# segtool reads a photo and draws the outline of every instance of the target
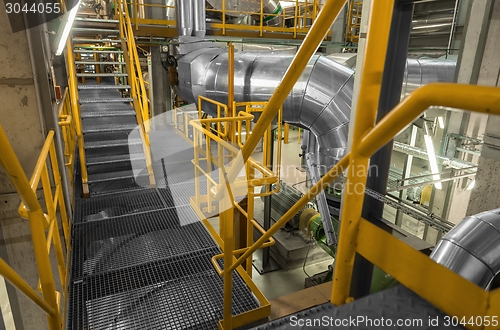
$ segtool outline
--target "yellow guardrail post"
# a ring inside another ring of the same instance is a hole
[[[156,187],[156,183],[152,166],[152,161],[150,149],[149,132],[150,128],[149,123],[150,118],[148,102],[148,97],[144,82],[136,45],[133,33],[133,30],[127,4],[125,0],[120,0],[119,14],[120,18],[120,33],[122,40],[126,40],[126,47],[123,49],[127,51],[128,57],[127,66],[132,96],[141,138],[143,142],[143,146],[149,178],[150,185],[151,189]]]
[[[386,0],[382,1],[373,1],[370,17],[370,26],[376,26],[377,30],[373,29],[368,32],[364,67],[361,78],[360,95],[358,103],[358,110],[355,122],[350,160],[346,187],[344,191],[342,216],[339,234],[339,243],[337,253],[337,259],[331,299],[332,303],[338,305],[345,303],[349,296],[355,253],[354,245],[356,244],[355,236],[357,232],[362,210],[369,163],[369,156],[359,154],[359,145],[364,134],[375,125],[379,101],[390,31],[392,14],[394,7],[394,0]]]
[[[83,193],[84,197],[89,197],[88,177],[87,170],[82,127],[78,97],[78,91],[77,89],[78,83],[76,75],[76,69],[71,38],[68,38],[67,45],[67,55],[66,59],[68,78],[68,85],[70,93],[71,105],[74,116],[79,153],[82,182]]]
[[[61,330],[61,321],[54,280],[52,273],[49,255],[47,255],[44,219],[45,217],[35,194],[32,190],[30,185],[15,153],[2,127],[0,125],[0,144],[2,151],[0,154],[0,162],[19,194],[27,209],[36,261],[43,291],[44,300],[55,313],[47,314],[49,326],[51,330]]]
[[[309,60],[319,46],[334,20],[338,15],[345,4],[345,0],[329,0],[326,3],[300,47],[297,53],[276,90],[267,104],[256,126],[254,127],[253,132],[247,140],[242,150],[243,161],[246,161],[250,156],[269,125],[275,116],[296,82],[302,73]],[[230,181],[234,179],[240,170],[232,166],[228,175]]]

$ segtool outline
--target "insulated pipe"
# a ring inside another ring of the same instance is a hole
[[[193,30],[192,32],[194,36],[199,37],[205,37],[206,33],[206,11],[205,0],[192,0],[192,8],[193,26]]]
[[[496,209],[464,218],[459,224],[446,234],[436,246],[430,257],[438,263],[444,266],[481,287],[485,289],[488,289],[493,279],[500,271],[500,243],[500,209]]]
[[[180,36],[191,36],[193,29],[193,2],[191,1],[180,0],[176,0],[176,22],[178,34]]]
[[[426,150],[416,147],[411,146],[400,142],[395,141],[393,146],[394,150],[426,160],[428,160],[428,154]],[[450,168],[460,169],[469,168],[475,166],[475,164],[460,159],[445,157],[446,156],[436,155],[436,159],[446,167],[452,167]],[[471,170],[471,172],[475,172],[475,170]]]
[[[354,79],[354,71],[326,56],[314,55],[307,64],[305,69],[283,103],[283,121],[311,131],[316,138],[319,146],[316,163],[320,165],[322,175],[344,156],[347,143],[349,119]],[[226,49],[221,48],[198,49],[178,59],[179,84],[176,88],[177,94],[189,103],[197,103],[198,96],[205,96],[223,103],[228,102],[228,60]],[[235,52],[234,82],[235,102],[260,101],[269,101],[293,59],[293,55],[274,52],[248,52]],[[419,86],[432,82],[448,82],[453,80],[456,62],[439,60],[420,60],[408,59],[403,88],[403,97]],[[203,109],[215,117],[217,115],[212,108]]]

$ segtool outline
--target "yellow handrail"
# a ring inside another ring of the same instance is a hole
[[[128,78],[131,88],[131,96],[133,100],[133,104],[139,128],[139,132],[143,143],[143,148],[146,160],[146,164],[149,176],[150,185],[153,189],[156,185],[152,164],[149,136],[151,115],[149,109],[149,102],[148,93],[145,86],[134,36],[130,17],[126,0],[120,0],[117,11],[119,17],[120,35],[126,61],[126,65],[129,77]]]
[[[37,266],[40,278],[45,304],[43,304],[36,298],[32,300],[47,313],[48,322],[50,330],[60,330],[62,326],[61,316],[59,310],[58,295],[56,291],[49,255],[47,251],[47,243],[45,235],[45,217],[37,198],[8,139],[2,127],[0,127],[0,162],[20,196],[26,210],[29,221]],[[44,158],[43,162],[45,162],[50,151],[51,164],[58,175],[59,173],[53,138],[54,132],[50,131],[42,151],[42,154],[37,163],[37,169],[41,163],[40,159]],[[0,263],[0,270],[3,274],[7,275],[9,280],[13,280],[13,283],[30,297],[33,298],[33,292],[27,291],[25,286],[19,277],[12,273],[10,268],[5,268],[5,263]],[[58,202],[59,206],[64,205],[64,198],[60,198]],[[61,278],[62,283],[66,283],[66,273]],[[36,170],[34,177],[43,177]],[[61,207],[61,217],[67,213]],[[43,187],[48,183],[44,179]],[[66,294],[67,287],[63,286],[64,290]],[[57,182],[57,176],[53,179]],[[59,233],[57,230],[57,235],[59,238]]]
[[[75,123],[77,120],[72,108],[69,95],[69,88],[67,87],[64,92],[63,97],[60,103],[57,111],[59,120],[58,124],[61,128],[64,145],[65,167],[66,165],[69,175],[69,180],[73,188],[74,186],[74,167],[76,142],[77,138],[76,133],[76,125]],[[73,195],[70,200],[73,201]]]
[[[78,97],[78,90],[77,88],[78,84],[76,75],[75,58],[74,60],[73,47],[71,38],[68,38],[66,49],[67,54],[66,61],[68,77],[68,86],[71,103],[71,112],[72,112],[75,124],[79,153],[83,193],[85,197],[89,197],[88,178],[86,160],[82,127]]]

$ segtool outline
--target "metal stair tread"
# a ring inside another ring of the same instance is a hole
[[[82,17],[77,17],[76,16],[75,21],[86,22],[104,23],[119,23],[119,20],[106,19],[101,19]]]
[[[115,140],[93,141],[92,142],[88,141],[85,141],[85,146],[84,144],[85,149],[92,149],[103,148],[116,147],[134,145],[139,145],[143,142],[139,139],[117,139]]]
[[[93,98],[91,99],[81,99],[79,100],[80,104],[99,103],[124,103],[131,102],[134,100],[131,98]]]
[[[97,84],[79,84],[78,87],[79,90],[90,90],[94,89],[99,90],[112,89],[129,89],[132,87],[129,85],[117,85]]]
[[[105,132],[126,131],[130,131],[136,128],[138,124],[134,123],[129,123],[131,124],[115,124],[111,125],[107,124],[93,125],[84,125],[82,129],[84,134],[85,133],[94,133]]]
[[[129,75],[126,73],[77,73],[76,76],[79,77],[126,77]]]
[[[140,154],[123,154],[119,155],[111,155],[99,156],[87,157],[87,164],[88,166],[104,164],[118,163],[122,162],[139,160],[144,159],[145,159],[144,155]]]
[[[135,116],[135,111],[131,110],[116,110],[112,111],[90,111],[82,112],[81,114],[81,119],[88,118],[111,117],[124,116]]]
[[[75,64],[80,65],[78,64],[91,65],[125,65],[126,63],[127,62],[111,61],[96,61],[92,60],[90,61],[75,61]]]
[[[110,53],[121,54],[124,52],[121,50],[104,50],[98,49],[100,50],[88,49],[74,49],[74,52],[77,53]]]
[[[100,39],[82,38],[73,38],[73,44],[78,45],[76,44],[87,43],[118,43],[122,41],[119,39]]]
[[[98,34],[103,33],[116,34],[120,33],[118,29],[111,29],[99,28],[79,27],[73,27],[72,30],[72,32],[90,32]]]
[[[126,170],[124,171],[110,172],[94,174],[89,174],[88,177],[88,182],[90,183],[94,183],[110,181],[125,179],[133,179],[134,175],[132,170]]]

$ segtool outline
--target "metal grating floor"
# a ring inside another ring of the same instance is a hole
[[[194,252],[167,260],[150,263],[112,273],[103,274],[76,281],[71,286],[69,329],[185,329],[217,329],[217,322],[222,318],[223,286],[222,280],[210,263],[210,256],[220,252],[216,247],[206,250]],[[241,278],[235,274],[233,293],[233,314],[239,314],[258,307],[253,295],[249,292]]]
[[[223,281],[210,262],[211,256],[222,253],[189,204],[189,197],[194,195],[194,179],[155,189],[126,190],[113,194],[96,196],[86,199],[76,198],[71,265],[70,297],[68,306],[67,329],[73,330],[124,329],[179,329],[208,330],[217,329],[217,323],[223,316]],[[235,273],[233,277],[233,314],[237,315],[259,307],[259,303],[239,275]],[[169,181],[159,172],[154,175],[165,182]]]

